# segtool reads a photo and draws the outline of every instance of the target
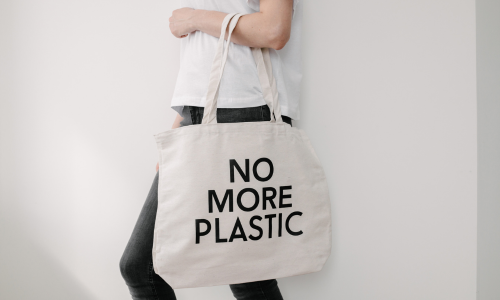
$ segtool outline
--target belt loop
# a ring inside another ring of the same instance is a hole
[[[195,112],[193,106],[188,106],[191,120],[191,122],[193,125],[197,124],[196,121],[196,117]]]
[[[197,121],[196,125],[197,124],[201,124],[202,122],[203,115],[202,108],[200,107],[196,107]]]

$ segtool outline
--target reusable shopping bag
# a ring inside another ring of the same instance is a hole
[[[154,271],[174,288],[186,288],[250,282],[305,274],[321,270],[330,254],[331,246],[331,216],[328,186],[323,169],[304,131],[294,128],[282,121],[277,89],[267,48],[252,48],[263,96],[271,112],[271,122],[217,123],[216,118],[218,90],[230,47],[231,34],[241,14],[229,14],[223,22],[210,76],[202,124],[177,128],[155,135],[160,157],[159,168],[158,207],[154,232],[153,259]],[[227,43],[223,39],[229,23]]]

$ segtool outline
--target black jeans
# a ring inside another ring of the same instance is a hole
[[[170,285],[154,272],[152,258],[153,236],[158,200],[158,173],[157,173],[124,252],[120,261],[120,271],[129,289],[132,299],[137,300],[175,300],[176,296]],[[234,297],[239,300],[283,300],[276,279],[269,280],[229,285]],[[264,106],[245,108],[218,108],[217,113],[217,123],[224,123],[270,121],[270,112],[268,106]],[[182,113],[183,119],[181,126],[200,124],[203,117],[204,107],[185,106]],[[292,126],[290,117],[282,116],[285,122]]]

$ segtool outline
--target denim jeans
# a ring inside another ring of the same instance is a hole
[[[120,271],[129,289],[132,299],[137,300],[175,300],[176,296],[170,285],[154,272],[152,257],[153,236],[158,200],[158,173],[157,171],[150,190],[120,261]],[[234,284],[229,285],[234,297],[239,300],[283,300],[276,279],[262,281]],[[217,123],[224,123],[270,121],[270,112],[268,106],[264,106],[245,108],[218,108],[217,113]],[[184,106],[182,113],[183,119],[181,126],[201,124],[204,108],[200,107]],[[290,117],[282,116],[285,122],[292,125]]]

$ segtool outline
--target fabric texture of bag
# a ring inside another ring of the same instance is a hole
[[[231,48],[231,34],[241,14],[227,14],[223,22],[207,90],[207,99],[202,124],[178,128],[155,135],[160,156],[159,169],[158,208],[154,232],[153,261],[155,272],[174,288],[186,288],[250,282],[305,274],[321,270],[331,252],[331,218],[329,193],[323,169],[305,133],[283,122],[268,49],[252,48],[264,98],[271,111],[271,122],[217,123],[216,119],[218,91],[228,52]],[[223,39],[229,27],[227,42]]]

